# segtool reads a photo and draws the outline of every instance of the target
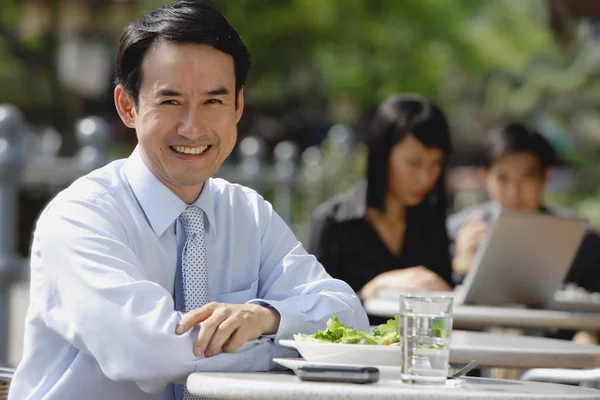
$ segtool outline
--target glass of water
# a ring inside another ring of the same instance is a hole
[[[449,367],[449,347],[452,329],[453,303],[453,296],[446,294],[426,293],[428,294],[404,294],[400,296],[400,330],[402,342],[402,359],[401,378],[404,383],[436,384],[444,384],[447,378]]]

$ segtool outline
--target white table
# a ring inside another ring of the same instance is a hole
[[[498,333],[474,332],[455,330],[452,334],[450,349],[450,364],[458,366],[464,365],[473,360],[479,360],[482,367],[516,368],[594,368],[600,367],[600,346],[578,344],[568,341],[540,337],[522,336]]]
[[[482,329],[492,327],[536,328],[551,329],[596,330],[600,330],[600,312],[584,312],[562,311],[504,307],[478,306],[456,305],[454,309],[453,318],[453,327],[459,329]],[[399,312],[399,301],[387,298],[375,298],[364,302],[364,308],[369,314],[384,317],[392,317]]]
[[[418,399],[484,399],[489,400],[504,399],[575,399],[579,400],[592,399],[600,399],[600,391],[581,387],[535,382],[500,380],[480,378],[467,378],[459,380],[448,380],[446,385],[408,385],[396,380],[381,380],[377,383],[364,385],[339,383],[305,382],[299,380],[295,375],[287,373],[192,373],[187,380],[187,388],[193,394],[218,399],[245,399],[249,400],[310,399],[346,399],[351,400],[388,399],[401,399],[405,400]]]

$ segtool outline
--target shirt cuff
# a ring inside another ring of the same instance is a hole
[[[275,309],[280,315],[280,322],[277,332],[274,337],[274,344],[278,346],[281,339],[293,339],[295,334],[302,333],[313,333],[323,328],[323,323],[319,318],[313,319],[310,312],[314,304],[316,299],[310,298],[317,295],[310,295],[295,298],[291,298],[281,301],[277,301],[261,299],[248,300],[247,304],[256,304]]]

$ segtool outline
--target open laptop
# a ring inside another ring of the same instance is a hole
[[[455,304],[498,305],[521,305],[533,307],[546,307],[552,304],[555,293],[561,288],[564,279],[569,270],[586,230],[587,221],[583,219],[560,217],[539,213],[508,211],[503,210],[496,219],[475,257],[473,265],[464,280],[462,286],[456,291]]]

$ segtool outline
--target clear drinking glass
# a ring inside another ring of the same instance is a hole
[[[402,342],[402,359],[401,378],[404,383],[444,384],[447,378],[449,367],[449,347],[452,329],[453,311],[453,297],[447,294],[422,293],[418,294],[404,294],[400,296],[400,330]]]

